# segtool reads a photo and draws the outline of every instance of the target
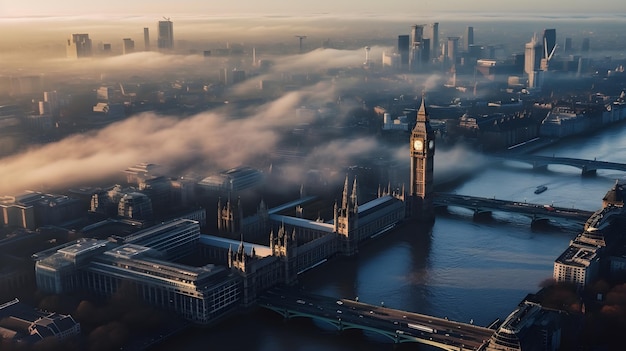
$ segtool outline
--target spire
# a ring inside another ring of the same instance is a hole
[[[357,208],[357,178],[355,177],[353,184],[351,198],[351,202],[355,209]]]
[[[424,93],[423,95],[422,93],[422,99],[421,104],[418,111],[417,116],[417,121],[420,122],[424,122],[428,121],[428,114],[426,110]]]
[[[346,175],[343,192],[342,203],[342,209],[346,209],[348,206],[348,175]]]
[[[241,235],[240,244],[238,249],[238,253],[241,254],[243,254],[245,251],[244,250],[243,233]]]

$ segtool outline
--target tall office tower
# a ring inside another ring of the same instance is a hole
[[[537,40],[537,36],[535,34],[530,42],[525,44],[524,72],[529,75],[533,72],[538,71],[540,67],[541,60],[543,56],[542,49],[542,44]]]
[[[124,38],[123,41],[123,48],[122,53],[124,54],[128,54],[134,52],[134,42],[132,39],[128,38]]]
[[[417,43],[421,43],[422,39],[423,39],[424,27],[423,25],[415,25],[411,26],[411,43],[413,44]]]
[[[466,29],[466,31],[464,39],[464,50],[465,52],[469,52],[470,48],[470,46],[474,44],[474,35],[473,28],[472,26],[468,26]]]
[[[150,47],[149,32],[149,28],[145,27],[143,30],[144,34],[144,50],[146,51],[150,51]]]
[[[400,61],[401,65],[408,65],[409,61],[410,45],[410,36],[408,35],[399,35],[398,37],[397,50],[400,56]]]
[[[422,53],[423,42],[422,44],[423,37],[423,33],[424,25],[413,25],[411,31],[411,39],[409,58],[409,70],[413,71],[417,70],[421,65],[423,51]]]
[[[174,48],[173,41],[173,23],[168,18],[164,21],[158,21],[158,48],[164,50],[170,50]]]
[[[425,38],[423,40],[422,38],[421,58],[424,63],[428,63],[431,55],[430,46],[431,39]]]
[[[446,57],[448,62],[450,65],[454,65],[456,62],[458,54],[458,42],[460,38],[458,37],[448,37],[447,42],[447,53]]]
[[[564,52],[568,53],[572,51],[572,38],[565,38],[564,47]]]
[[[581,49],[582,52],[589,52],[590,50],[590,38],[586,37],[588,38],[583,38]]]
[[[542,72],[540,72],[541,64],[543,56],[543,45],[539,41],[536,35],[534,35],[530,42],[525,44],[524,68],[524,72],[528,75],[528,87],[533,88],[541,86]]]
[[[547,58],[552,55],[553,51],[555,50],[556,44],[556,29],[545,29],[543,33],[542,41],[543,49],[543,58]]]
[[[440,52],[438,27],[439,23],[435,22],[436,23],[429,24],[428,27],[428,34],[425,36],[430,39],[430,52],[434,54],[435,55]]]
[[[88,34],[72,34],[67,41],[66,52],[68,58],[79,58],[88,57],[92,56],[92,42]]]

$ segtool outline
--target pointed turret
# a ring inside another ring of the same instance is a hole
[[[342,197],[342,209],[347,209],[348,207],[348,183],[349,185],[348,179],[348,175],[346,175]]]
[[[429,120],[429,116],[427,112],[425,104],[425,100],[424,96],[422,96],[422,100],[417,115],[417,121],[420,122],[425,122]]]
[[[351,196],[351,203],[353,212],[356,213],[358,212],[357,195],[357,181],[356,176],[353,183],[353,184]]]

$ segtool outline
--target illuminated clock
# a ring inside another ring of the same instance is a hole
[[[422,140],[416,140],[413,142],[413,146],[416,151],[422,151],[423,147],[423,143]]]
[[[430,140],[428,144],[429,151],[430,149],[431,151],[434,147],[434,140]]]

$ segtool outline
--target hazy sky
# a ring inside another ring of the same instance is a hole
[[[320,13],[343,14],[376,13],[410,13],[423,14],[453,11],[492,12],[504,12],[521,11],[528,12],[555,11],[555,13],[622,13],[626,16],[626,1],[621,0],[571,1],[564,0],[556,1],[534,0],[517,1],[509,0],[447,0],[443,1],[427,0],[393,0],[389,1],[371,0],[326,0],[304,1],[282,0],[232,0],[228,1],[166,0],[108,0],[104,2],[94,2],[79,0],[50,1],[46,0],[0,0],[0,17],[55,15],[79,15],[99,13],[107,13],[121,15],[134,15],[157,14],[168,16],[185,13],[216,15],[227,13],[258,13],[293,14]]]

